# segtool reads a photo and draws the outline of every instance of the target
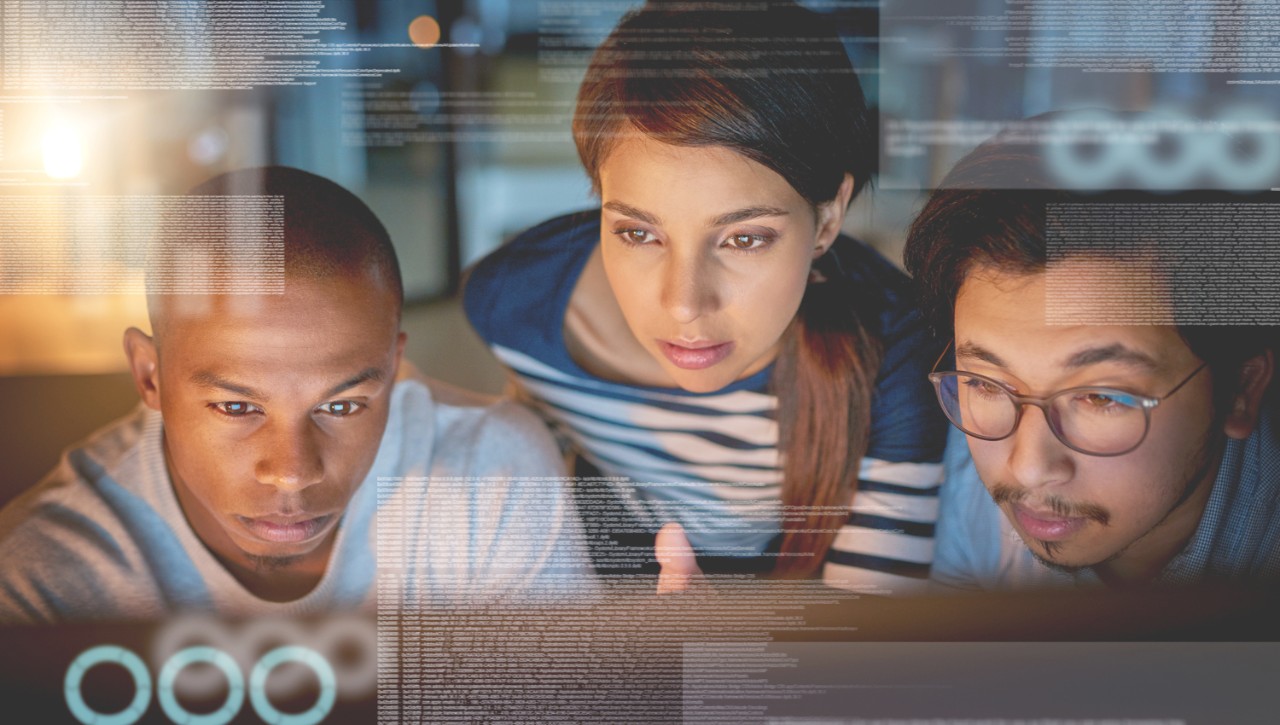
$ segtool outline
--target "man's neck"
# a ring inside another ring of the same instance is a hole
[[[302,557],[292,558],[285,562],[268,559],[241,561],[243,554],[236,558],[223,556],[206,543],[206,547],[232,576],[247,590],[257,598],[272,602],[285,602],[297,600],[307,595],[320,583],[327,568],[336,535],[336,530],[315,550]]]

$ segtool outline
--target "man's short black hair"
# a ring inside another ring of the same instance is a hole
[[[332,181],[305,171],[280,165],[242,169],[223,173],[200,184],[186,194],[187,204],[176,204],[160,223],[160,230],[147,275],[154,328],[158,303],[154,296],[182,290],[217,292],[237,288],[250,292],[254,282],[271,281],[273,264],[276,282],[289,279],[319,279],[367,275],[386,284],[395,296],[397,314],[403,303],[403,285],[396,254],[387,230],[368,206],[351,192]],[[195,204],[192,200],[199,197],[236,198],[267,203],[247,206]],[[270,249],[271,253],[246,255],[260,263],[244,269],[244,244]],[[261,217],[261,235],[252,224],[243,224],[252,214]],[[195,259],[205,263],[198,274],[183,261]]]

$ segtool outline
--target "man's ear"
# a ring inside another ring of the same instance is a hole
[[[815,240],[813,257],[817,258],[826,252],[839,234],[843,223],[852,194],[854,184],[854,180],[851,174],[846,173],[834,199],[823,203],[818,206],[818,225]]]
[[[403,331],[398,333],[395,356],[394,365],[395,374],[393,379],[397,382],[408,379],[419,379],[422,377],[420,373],[412,362],[404,358],[403,354],[407,340],[407,333]]]
[[[159,370],[157,349],[154,340],[136,327],[131,327],[124,332],[124,349],[129,362],[131,374],[136,388],[144,404],[155,410],[160,410]]]
[[[1229,437],[1242,440],[1249,437],[1257,424],[1263,399],[1274,373],[1274,353],[1269,349],[1261,354],[1245,361],[1241,367],[1237,387],[1224,423],[1224,431]]]

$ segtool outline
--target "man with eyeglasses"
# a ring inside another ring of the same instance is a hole
[[[1158,260],[1171,256],[1160,240],[1148,240],[1145,249],[1078,249],[1049,243],[1045,210],[1064,203],[1097,204],[1099,199],[1050,190],[1035,170],[1043,167],[1036,153],[1014,150],[995,139],[964,158],[934,193],[911,229],[905,260],[919,287],[925,312],[953,342],[931,374],[943,410],[955,427],[948,447],[947,478],[941,497],[933,580],[969,590],[1064,586],[1280,582],[1280,433],[1267,392],[1275,369],[1271,327],[1176,325],[1185,296],[1175,293],[1195,272],[1170,273]],[[1126,309],[1152,320],[1157,324],[1094,324]],[[1016,179],[1022,189],[990,188],[994,179]]]

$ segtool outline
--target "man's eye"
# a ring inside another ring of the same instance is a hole
[[[212,403],[210,406],[220,413],[230,417],[244,417],[253,414],[263,412],[261,408],[253,404],[242,401],[227,401]]]
[[[317,410],[336,417],[346,417],[354,414],[364,407],[362,404],[351,401],[333,401],[320,405]]]
[[[967,378],[962,383],[974,393],[985,398],[996,398],[1007,395],[1007,391],[992,383],[978,378]]]
[[[1087,412],[1094,413],[1121,413],[1139,409],[1139,405],[1133,397],[1122,393],[1098,392],[1087,392],[1075,396],[1076,406]]]

